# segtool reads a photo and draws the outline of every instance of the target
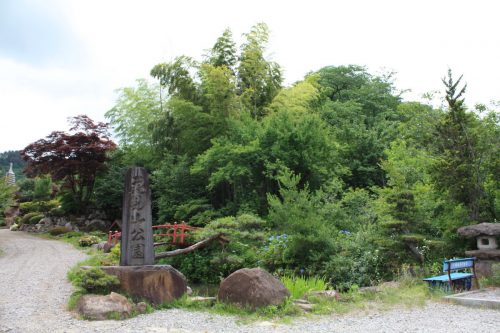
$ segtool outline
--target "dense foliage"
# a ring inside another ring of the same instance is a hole
[[[438,108],[416,102],[403,102],[392,81],[392,74],[374,75],[361,66],[326,66],[289,87],[281,87],[281,67],[267,58],[268,30],[264,24],[257,24],[245,37],[239,51],[229,30],[225,31],[201,61],[185,56],[154,66],[150,74],[159,81],[159,87],[139,80],[137,87],[122,89],[116,106],[107,115],[121,140],[121,149],[128,163],[145,165],[151,171],[157,222],[182,220],[209,230],[223,230],[234,242],[224,246],[215,245],[200,252],[170,261],[196,281],[212,281],[241,266],[261,265],[273,271],[322,276],[336,286],[347,289],[353,284],[366,285],[388,278],[404,264],[430,265],[440,258],[463,254],[466,244],[456,236],[456,229],[462,225],[498,219],[498,114],[481,106],[472,111],[467,109],[464,101],[465,87],[449,73],[444,80],[446,107]],[[248,219],[262,222],[253,233],[241,233]]]
[[[266,24],[258,24],[243,36],[243,44],[238,48],[229,29],[225,31],[200,61],[184,55],[154,66],[150,73],[159,83],[138,80],[136,86],[121,89],[115,106],[106,114],[120,142],[118,149],[109,155],[112,145],[99,124],[79,136],[96,139],[84,147],[89,149],[99,142],[99,151],[78,160],[83,169],[92,173],[88,184],[86,174],[63,168],[72,155],[83,151],[69,149],[70,155],[59,155],[61,144],[80,147],[80,141],[72,141],[73,136],[59,132],[26,148],[23,154],[37,174],[50,173],[54,181],[63,179],[65,186],[85,187],[80,202],[95,200],[95,205],[113,217],[120,217],[124,170],[131,165],[144,166],[150,171],[153,191],[155,223],[182,221],[203,228],[199,238],[223,232],[230,241],[226,244],[214,244],[200,251],[165,260],[177,267],[193,282],[214,282],[240,267],[259,265],[278,273],[322,277],[336,287],[347,289],[354,285],[368,285],[390,277],[404,265],[430,266],[444,257],[463,255],[468,245],[455,234],[458,227],[483,221],[492,222],[499,219],[499,113],[480,104],[471,111],[465,103],[465,86],[449,72],[444,80],[445,105],[438,108],[418,102],[404,102],[393,84],[392,74],[374,75],[361,66],[326,66],[288,87],[282,87],[282,67],[269,59],[267,52],[269,33]],[[50,200],[41,179],[37,184],[22,184],[40,201]],[[71,186],[71,178],[82,182]]]

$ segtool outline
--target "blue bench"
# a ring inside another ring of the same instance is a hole
[[[475,268],[475,263],[476,257],[468,258],[445,260],[443,263],[443,272],[446,274],[423,279],[425,281],[432,287],[441,287],[446,290],[454,289],[457,290],[470,290],[472,286],[472,278],[476,277]],[[465,270],[471,271],[473,272],[462,272]]]

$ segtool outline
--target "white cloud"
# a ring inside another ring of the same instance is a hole
[[[210,47],[226,27],[230,28],[237,40],[257,22],[266,22],[271,30],[270,52],[274,60],[283,65],[287,84],[301,79],[305,73],[329,65],[353,64],[366,65],[373,73],[384,67],[396,71],[398,89],[413,89],[406,97],[417,98],[424,92],[442,89],[441,79],[450,66],[457,75],[462,73],[469,86],[465,101],[471,104],[500,99],[495,78],[500,77],[500,67],[496,64],[500,56],[500,22],[496,17],[498,9],[495,1],[320,1],[316,0],[302,1],[185,1],[52,0],[48,3],[55,9],[79,48],[63,56],[78,57],[77,61],[66,61],[60,66],[22,63],[26,57],[10,59],[0,58],[0,150],[19,149],[54,130],[67,129],[66,118],[83,112],[98,120],[103,120],[105,112],[114,104],[116,88],[134,84],[135,78],[148,77],[151,66],[183,54],[200,58],[204,50]],[[69,43],[66,47],[74,47],[75,43]]]

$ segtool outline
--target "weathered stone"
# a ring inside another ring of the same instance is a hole
[[[293,301],[295,304],[311,304],[310,302],[304,299],[297,299]]]
[[[311,312],[313,310],[313,306],[315,305],[308,303],[296,303],[294,304],[305,312]]]
[[[213,303],[218,299],[215,297],[211,297],[193,296],[195,297],[190,297],[190,300],[194,302],[203,303]]]
[[[19,205],[17,203],[13,206],[9,207],[6,209],[5,208],[4,214],[5,218],[6,226],[9,227],[15,224],[15,218],[19,215],[20,211],[19,209]]]
[[[218,294],[218,299],[224,302],[237,304],[254,308],[272,305],[279,305],[291,294],[280,281],[269,273],[259,268],[251,268],[253,269],[244,268],[233,273],[221,282]]]
[[[193,291],[191,287],[187,286],[187,292],[186,290],[187,295],[192,295],[193,293]]]
[[[150,193],[148,174],[144,168],[135,167],[129,169],[126,176],[125,190],[124,195],[122,219],[121,251],[120,266],[150,265],[154,265],[154,254],[152,228],[151,203],[151,191]]]
[[[94,249],[103,251],[105,253],[109,253],[111,249],[114,245],[109,243],[105,241],[94,244],[92,244],[91,247],[92,248]]]
[[[478,236],[477,239],[477,248],[480,250],[493,250],[497,249],[498,245],[496,240],[496,236],[486,236],[482,235],[484,236]]]
[[[493,265],[494,265],[499,262],[498,261],[488,260],[478,260],[475,264],[475,271],[478,279],[484,278],[488,278],[492,276],[493,274]]]
[[[306,295],[306,297],[318,297],[327,298],[331,299],[340,300],[340,295],[337,291],[333,290],[326,290],[322,291],[316,291],[308,292]]]
[[[46,226],[51,226],[53,225],[53,221],[52,219],[48,217],[45,217],[41,219],[38,223],[38,224]]]
[[[19,226],[18,224],[14,224],[10,226],[10,231],[17,231],[19,230]]]
[[[458,234],[464,237],[476,237],[481,235],[490,236],[495,236],[500,235],[500,223],[482,223],[474,225],[466,226],[462,227],[457,230]]]
[[[68,222],[64,224],[64,228],[65,227],[70,230],[73,230],[73,225],[69,222]]]
[[[359,292],[362,293],[377,293],[381,292],[380,288],[376,286],[369,286],[367,287],[363,287],[359,288]]]
[[[147,312],[147,304],[144,302],[140,302],[135,305],[135,309],[139,314],[143,314]]]
[[[144,266],[102,266],[101,268],[108,274],[117,276],[120,281],[120,288],[132,296],[149,300],[155,304],[159,304],[179,298],[187,291],[187,283],[184,275],[169,265],[146,265]]]
[[[467,251],[465,252],[467,256],[472,257],[476,257],[480,259],[491,260],[495,260],[500,261],[500,249],[496,249],[498,250],[475,250]]]
[[[86,318],[96,320],[104,320],[109,319],[110,316],[118,315],[122,318],[129,317],[133,309],[133,305],[122,295],[113,292],[109,295],[84,295],[78,300],[76,308],[81,315]]]
[[[67,219],[64,217],[59,217],[61,218],[57,218],[56,221],[57,226],[64,226],[68,223],[69,223]]]
[[[106,230],[106,223],[104,220],[98,219],[94,219],[84,223],[86,224],[86,229],[89,231],[93,231]]]

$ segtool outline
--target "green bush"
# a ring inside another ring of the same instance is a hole
[[[30,212],[32,213],[28,213],[21,217],[20,224],[29,224],[32,217],[38,216],[41,214],[38,212]]]
[[[102,269],[95,267],[88,269],[81,269],[77,272],[76,276],[73,281],[78,287],[80,287],[89,293],[98,294],[108,294],[112,291],[116,291],[119,287],[120,283],[119,279],[115,276],[106,274]]]
[[[6,225],[6,224],[5,220],[1,217],[0,218],[0,227],[2,227]]]
[[[383,257],[378,248],[373,241],[374,227],[367,227],[366,230],[350,233],[346,231],[340,232],[335,241],[336,248],[335,253],[324,263],[320,274],[328,279],[329,283],[337,289],[344,290],[349,290],[352,285],[365,286],[373,285],[387,278],[392,278],[386,274],[391,274],[386,266],[388,258]]]
[[[56,236],[68,233],[72,231],[68,228],[64,226],[59,226],[55,227],[49,231],[49,234],[53,236]]]
[[[38,201],[44,201],[49,200],[52,193],[52,181],[50,177],[40,177],[35,179],[34,189],[33,194],[33,198]]]
[[[29,219],[29,224],[33,225],[38,223],[40,220],[44,218],[44,215],[42,214],[38,214],[33,216]]]
[[[48,215],[54,217],[62,217],[66,214],[65,213],[63,209],[59,207],[56,207],[49,210]]]
[[[100,242],[101,240],[98,236],[90,235],[85,235],[87,236],[82,236],[79,241],[79,245],[82,247],[88,247],[94,244],[96,244]]]
[[[35,212],[40,212],[47,213],[52,209],[58,207],[60,203],[59,202],[58,200],[51,200],[49,201],[36,201],[22,202],[20,205],[20,210],[21,214],[25,214]]]

